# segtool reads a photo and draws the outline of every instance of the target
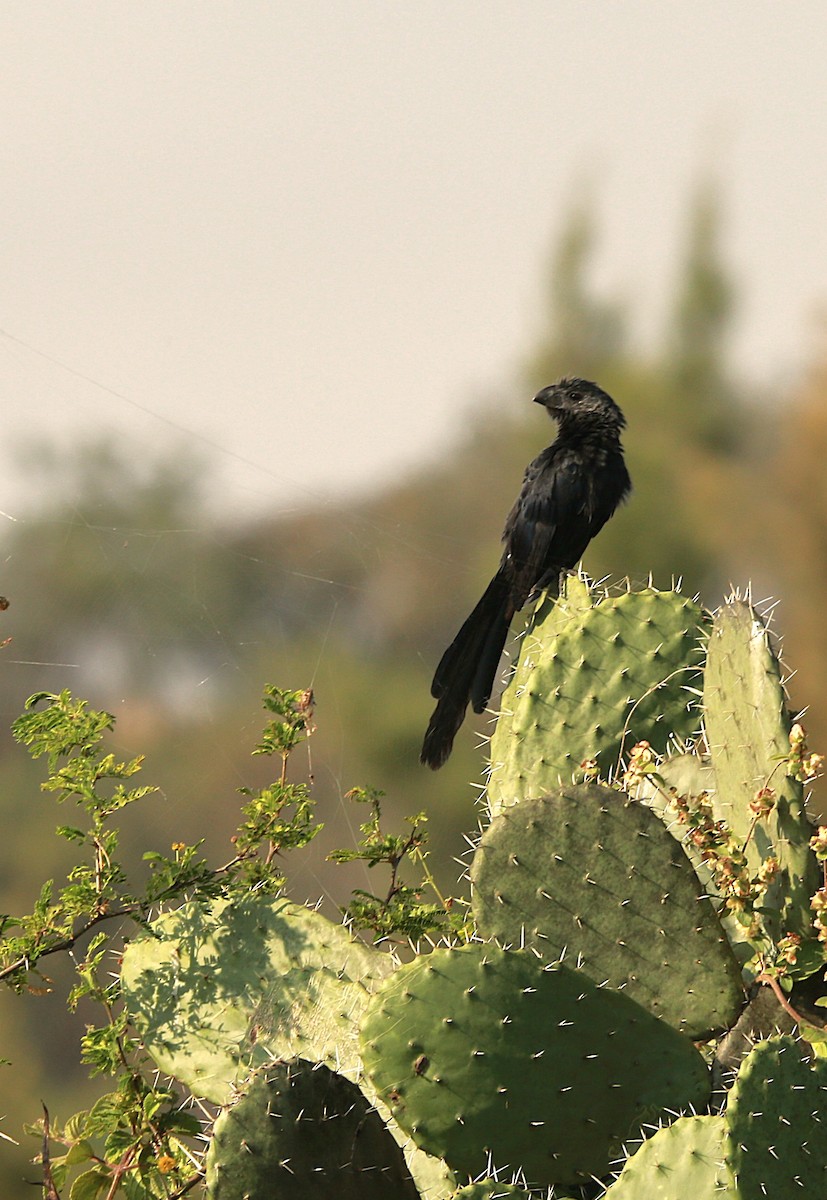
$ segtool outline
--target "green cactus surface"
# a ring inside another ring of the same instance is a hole
[[[804,810],[803,785],[788,772],[784,760],[790,753],[790,720],[779,665],[760,615],[745,601],[733,600],[717,612],[709,638],[703,693],[705,732],[716,780],[715,812],[743,842],[751,832],[746,856],[753,875],[767,858],[774,856],[782,867],[778,878],[766,894],[764,920],[773,939],[787,932],[812,937],[811,897],[820,884],[818,865],[807,844],[813,830]],[[776,805],[770,816],[755,825],[750,803],[765,786],[774,789]]]
[[[713,801],[717,787],[715,772],[707,756],[688,752],[673,755],[663,760],[658,767],[656,777],[646,776],[638,784],[634,791],[634,796],[658,814],[672,834],[679,840],[692,864],[703,891],[712,901],[735,957],[742,966],[757,953],[772,954],[772,942],[760,925],[750,930],[726,904],[726,899],[718,888],[712,865],[692,839],[692,831],[678,822],[674,808],[670,804],[670,793],[693,802],[705,795]],[[748,977],[752,978],[754,971],[747,971]]]
[[[568,580],[564,595],[550,608],[547,600],[539,606],[524,635],[518,666],[502,698],[501,713],[491,744],[488,796],[492,816],[507,806],[572,782],[585,759],[596,759],[604,778],[613,772],[623,751],[644,738],[661,754],[673,736],[688,737],[699,731],[700,717],[695,701],[701,682],[703,612],[696,602],[678,593],[647,589],[615,596],[596,596],[579,577]]]
[[[511,946],[528,946],[548,963],[564,955],[594,981],[622,991],[687,1036],[700,1039],[731,1025],[745,1000],[739,969],[711,902],[705,896],[689,859],[654,811],[611,788],[575,784],[537,800],[528,800],[502,811],[483,834],[471,867],[474,911],[480,933]]]
[[[281,899],[251,897],[239,903],[187,904],[155,920],[151,932],[127,946],[121,971],[127,1009],[159,1069],[177,1077],[197,1095],[216,1103],[226,1103],[254,1068],[277,1058],[301,1057],[321,1061],[364,1086],[371,1101],[370,1088],[362,1078],[357,1028],[370,993],[393,967],[392,958],[351,939],[346,930],[303,906]],[[445,1200],[456,1184],[446,1165],[425,1154],[387,1115],[387,1126],[401,1145],[423,1200]]]
[[[686,835],[686,829],[677,822],[675,811],[670,805],[671,795],[692,799],[704,794],[710,796],[715,792],[716,784],[714,771],[708,759],[696,753],[685,752],[669,756],[660,763],[655,776],[644,776],[637,784],[632,793],[636,799],[643,803],[658,815],[672,835],[681,843],[701,882],[705,892],[721,900],[714,883],[714,877],[701,852]],[[741,932],[738,940],[744,940]]]
[[[428,1152],[445,1159],[454,1170],[472,1177],[492,1164],[522,1170],[530,1187],[579,1182],[605,1173],[623,1142],[637,1135],[643,1122],[662,1120],[666,1112],[705,1104],[710,1090],[707,1067],[690,1041],[625,995],[594,984],[585,974],[562,965],[544,966],[531,951],[509,951],[475,943],[455,949],[439,949],[399,968],[371,999],[362,1029],[363,1058],[369,1078],[399,1124]]]
[[[500,1183],[492,1179],[487,1179],[470,1184],[456,1191],[450,1200],[515,1200],[531,1200],[530,1193],[514,1185]]]
[[[679,1118],[671,1125],[655,1132],[626,1162],[618,1178],[605,1192],[606,1200],[724,1200],[728,1197],[736,1198],[736,1193],[730,1186],[724,1162],[725,1120],[716,1116],[691,1116]]]
[[[535,667],[535,655],[526,653],[527,645],[532,644],[526,639],[535,639],[539,636],[535,631],[541,629],[543,639],[556,638],[568,628],[581,623],[594,604],[590,582],[586,576],[578,574],[566,576],[559,598],[548,592],[543,593],[535,609],[529,618],[521,639],[521,649],[508,682],[507,693],[521,695]],[[514,707],[503,707],[498,715],[499,737],[506,742],[514,714]]]
[[[780,1036],[758,1043],[742,1064],[728,1099],[726,1111],[727,1133],[723,1143],[739,1200],[764,1200],[768,1197],[827,1197],[827,1062],[817,1059],[811,1064],[804,1056],[801,1043],[788,1036]]]
[[[313,911],[283,899],[249,897],[241,902],[190,903],[153,921],[152,932],[135,939],[125,950],[121,978],[128,1010],[157,1066],[184,1082],[197,1095],[224,1104],[251,1067],[275,1058],[301,1057],[321,1061],[355,1079],[360,1071],[357,1026],[371,991],[393,966],[391,958],[352,940],[345,929]]]
[[[240,1099],[217,1118],[206,1161],[207,1194],[213,1200],[350,1200],[417,1200],[418,1192],[408,1172],[401,1149],[356,1085],[320,1064],[300,1060],[276,1064],[254,1076]]]

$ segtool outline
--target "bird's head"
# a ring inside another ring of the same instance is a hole
[[[620,409],[613,399],[595,383],[579,378],[565,378],[543,389],[534,397],[534,402],[543,405],[551,417],[562,425],[575,426],[581,422],[619,431],[625,426],[625,419]]]

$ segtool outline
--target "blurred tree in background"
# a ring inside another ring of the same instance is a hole
[[[588,571],[670,585],[674,576],[714,607],[732,583],[755,581],[754,596],[776,595],[790,663],[799,670],[791,685],[794,704],[810,703],[811,743],[822,751],[827,744],[827,631],[820,609],[827,587],[827,351],[821,353],[808,378],[785,395],[764,396],[733,376],[729,347],[738,293],[722,255],[722,215],[717,188],[704,181],[691,198],[671,310],[657,346],[647,354],[633,348],[630,306],[600,296],[593,282],[599,234],[589,198],[574,205],[551,257],[543,331],[511,398],[470,411],[466,441],[390,491],[349,505],[334,504],[237,528],[221,526],[208,505],[210,466],[179,446],[164,463],[146,464],[105,440],[74,448],[30,447],[21,463],[31,483],[32,509],[4,531],[1,591],[10,599],[0,636],[13,638],[0,659],[0,818],[7,833],[0,854],[1,909],[28,911],[38,882],[65,869],[33,764],[12,743],[7,729],[31,692],[68,687],[118,716],[115,742],[123,755],[147,753],[146,779],[161,785],[151,828],[132,828],[134,851],[207,836],[207,852],[224,857],[243,786],[263,785],[266,764],[248,758],[258,732],[262,684],[316,689],[318,726],[311,763],[325,829],[291,886],[293,897],[343,901],[354,880],[337,874],[332,898],[325,852],[348,841],[357,820],[342,796],[355,783],[386,790],[389,813],[427,809],[431,816],[432,865],[443,886],[455,891],[462,830],[476,827],[474,783],[481,783],[485,757],[466,728],[447,767],[436,776],[418,767],[418,747],[430,709],[429,683],[435,662],[497,565],[499,533],[527,462],[552,438],[553,428],[529,399],[539,387],[566,373],[598,378],[628,415],[627,456],[636,491],[586,554]],[[1,1056],[14,1057],[14,1067],[0,1067],[0,1110],[11,1133],[38,1115],[41,1095],[60,1119],[95,1091],[79,1076],[75,1049],[81,1030],[52,998],[0,995]],[[0,1147],[0,1187],[12,1199],[25,1195],[23,1158],[38,1151],[33,1142],[18,1153]],[[41,471],[60,481],[60,503],[39,505]],[[483,736],[491,723],[486,715],[475,723]]]
[[[669,386],[676,427],[684,429],[693,441],[716,457],[733,455],[743,443],[743,423],[740,419],[739,397],[731,379],[729,360],[730,340],[735,312],[735,288],[721,257],[722,225],[721,205],[717,185],[705,180],[697,189],[689,212],[688,231],[671,326],[665,333],[666,353],[661,368]]]
[[[548,329],[534,355],[528,371],[531,382],[548,381],[563,372],[575,370],[581,378],[600,378],[606,369],[627,357],[630,314],[621,302],[608,300],[596,294],[590,277],[599,244],[599,235],[592,192],[577,196],[552,255],[547,281],[548,311]]]

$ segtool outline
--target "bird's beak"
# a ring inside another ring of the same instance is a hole
[[[534,398],[534,402],[540,404],[548,409],[549,412],[554,412],[556,408],[555,399],[555,390],[552,388],[543,388]]]

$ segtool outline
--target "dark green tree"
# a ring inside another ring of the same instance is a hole
[[[728,358],[735,307],[735,285],[722,257],[723,214],[718,185],[711,179],[702,179],[696,187],[690,204],[683,258],[677,282],[671,326],[665,341],[666,356],[664,374],[674,394],[676,414],[680,417],[682,427],[697,444],[717,453],[731,453],[737,446],[737,409]]]

